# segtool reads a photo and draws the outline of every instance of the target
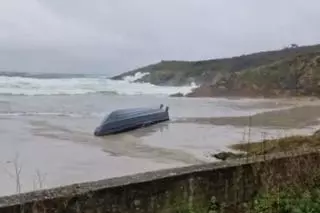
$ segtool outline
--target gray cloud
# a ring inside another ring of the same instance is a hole
[[[320,18],[320,3],[316,0],[303,1],[299,0],[264,1],[250,0],[235,1],[231,0],[126,0],[13,0],[7,1],[1,0],[0,5],[0,69],[25,71],[48,72],[71,72],[102,73],[113,74],[165,59],[194,60],[230,56],[262,50],[281,48],[289,43],[310,44],[320,42],[320,30],[317,23]]]

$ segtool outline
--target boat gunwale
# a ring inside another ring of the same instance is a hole
[[[110,132],[106,134],[111,134],[119,132],[121,132],[126,129],[136,128],[140,128],[138,127],[146,125],[147,126],[152,124],[166,121],[170,120],[168,116],[167,115],[166,119],[162,119],[164,118],[154,120],[151,122],[147,124],[142,122],[138,124],[134,125],[127,125],[128,126],[127,128],[125,127],[126,125],[122,125],[119,126],[115,128],[110,128],[111,132]],[[116,129],[120,129],[121,130],[116,130]],[[117,131],[112,131],[115,130]]]

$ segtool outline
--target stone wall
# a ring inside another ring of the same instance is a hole
[[[72,185],[63,187],[0,198],[0,213],[19,213],[23,212],[30,213],[77,213],[81,212],[88,213],[152,213],[190,212],[189,210],[196,212],[207,212],[209,207],[210,201],[213,196],[220,202],[224,202],[230,205],[236,205],[252,198],[259,190],[263,190],[265,186],[272,183],[278,186],[283,185],[292,184],[300,180],[304,180],[311,175],[310,168],[318,171],[320,157],[319,153],[301,153],[293,155],[288,155],[284,154],[275,156],[269,156],[256,159],[245,159],[232,162],[213,163],[145,173],[136,175]]]

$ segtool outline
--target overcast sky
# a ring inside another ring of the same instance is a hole
[[[231,56],[263,50],[278,49],[295,42],[300,45],[320,43],[320,0],[180,0],[11,0],[0,0],[0,70],[40,72],[89,73],[105,73],[110,75],[122,72],[162,60],[195,60]]]

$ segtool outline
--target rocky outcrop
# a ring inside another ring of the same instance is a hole
[[[316,131],[313,135],[315,137],[320,138],[320,129]]]
[[[211,155],[217,159],[225,161],[226,160],[237,159],[242,158],[247,156],[247,154],[241,153],[225,152],[221,152],[219,153]]]
[[[177,93],[170,95],[170,97],[184,97],[184,94],[180,93]]]

